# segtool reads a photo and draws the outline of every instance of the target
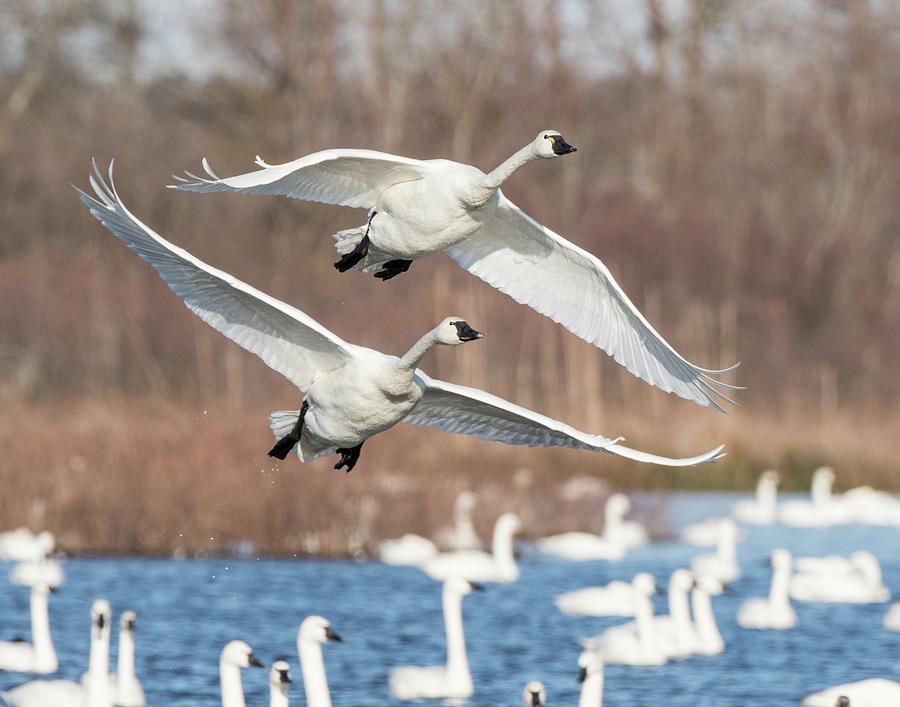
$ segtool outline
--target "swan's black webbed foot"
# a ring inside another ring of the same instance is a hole
[[[361,448],[363,443],[362,443],[352,448],[338,448],[336,451],[342,455],[339,461],[334,467],[335,469],[339,469],[346,465],[346,472],[349,473],[354,467],[360,456]]]
[[[394,277],[408,270],[413,260],[396,259],[383,263],[383,269],[374,274],[375,277],[385,281]]]
[[[366,234],[352,251],[343,255],[340,260],[334,263],[334,267],[341,272],[345,272],[353,267],[368,254],[369,242],[368,236]]]
[[[302,428],[305,416],[309,406],[308,402],[304,400],[301,407],[297,422],[292,430],[289,434],[278,441],[275,445],[268,453],[268,455],[279,459],[284,460],[296,444],[300,441]]]

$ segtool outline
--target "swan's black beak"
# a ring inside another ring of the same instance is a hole
[[[586,680],[587,674],[587,668],[581,666],[577,680],[579,684],[584,682]]]
[[[289,676],[287,670],[279,670],[279,679],[281,683],[291,683],[292,681]]]
[[[540,693],[535,691],[531,693],[531,703],[532,707],[540,707],[541,705]]]
[[[343,642],[343,639],[330,627],[326,627],[325,632],[326,638],[331,641]]]
[[[453,322],[458,332],[458,337],[461,342],[466,342],[476,340],[484,337],[484,335],[470,327],[466,321]]]
[[[265,667],[258,659],[253,653],[250,653],[248,657],[248,662],[249,666],[256,667],[264,668]]]
[[[551,136],[553,151],[556,155],[562,155],[577,151],[577,148],[567,143],[565,139],[560,135]]]
[[[469,582],[471,589],[471,590],[476,591],[486,591],[485,590],[484,586],[478,583],[474,582]]]

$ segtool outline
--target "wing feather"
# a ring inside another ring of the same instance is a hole
[[[420,179],[427,170],[427,162],[371,150],[357,149],[330,149],[311,154],[284,164],[270,166],[257,156],[255,163],[261,167],[258,171],[220,179],[212,171],[205,157],[202,165],[210,178],[205,178],[186,172],[187,178],[172,176],[181,183],[168,186],[173,188],[198,192],[235,191],[250,194],[269,194],[339,205],[370,209],[374,207],[379,195],[392,184]]]
[[[110,162],[108,186],[95,164],[90,182],[99,200],[79,190],[80,198],[100,222],[157,270],[162,278],[190,309],[208,324],[242,347],[258,356],[268,365],[304,391],[319,373],[333,370],[351,358],[356,347],[342,340],[303,312],[261,292],[226,273],[204,263],[186,251],[168,242],[136,218],[124,205],[115,190]]]
[[[582,432],[566,424],[509,402],[481,390],[433,379],[417,369],[416,378],[424,392],[421,399],[403,421],[410,424],[436,427],[445,432],[472,435],[487,441],[497,441],[512,445],[543,446],[555,446],[606,452],[638,461],[654,463],[667,466],[689,466],[715,460],[721,456],[723,445],[705,454],[689,458],[669,458],[635,450],[618,444],[621,438],[611,439]]]
[[[535,221],[500,193],[500,201],[494,218],[473,235],[447,251],[461,266],[520,302],[551,318],[585,340],[603,349],[632,373],[653,385],[703,405],[711,405],[722,411],[719,401],[733,402],[713,386],[732,390],[742,388],[721,382],[711,377],[729,372],[739,364],[720,370],[703,369],[690,363],[677,353],[648,322],[630,300],[601,261]]]

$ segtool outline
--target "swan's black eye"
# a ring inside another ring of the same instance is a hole
[[[543,139],[549,139],[549,137],[546,133],[543,137],[545,138]]]

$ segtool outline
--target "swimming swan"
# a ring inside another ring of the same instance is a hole
[[[134,631],[136,627],[136,612],[128,610],[122,613],[120,617],[120,623],[117,662],[117,672],[112,676],[115,693],[115,704],[121,707],[142,707],[147,704],[141,683],[135,673],[135,650]]]
[[[288,689],[292,681],[290,677],[289,668],[289,664],[283,660],[277,660],[272,666],[269,676],[270,694],[270,698],[269,707],[288,707],[289,703],[288,694]]]
[[[499,187],[520,167],[538,158],[554,158],[575,151],[556,130],[545,130],[487,175],[472,166],[442,159],[424,161],[363,149],[329,149],[280,165],[269,165],[257,156],[258,171],[219,180],[204,158],[203,165],[210,179],[189,174],[170,188],[201,192],[236,191],[253,194],[270,194],[366,209],[370,212],[365,225],[337,233],[338,270],[358,269],[385,280],[406,271],[413,260],[444,251],[464,268],[508,295],[556,321],[580,337],[605,350],[632,373],[663,390],[721,410],[718,400],[730,401],[713,386],[736,389],[711,377],[735,369],[707,370],[687,362],[657,332],[639,312],[600,260],[530,218],[504,196]]]
[[[723,586],[719,580],[708,576],[699,576],[695,581],[691,596],[691,605],[694,619],[693,623],[696,640],[695,652],[704,655],[714,655],[722,652],[725,646],[717,625],[712,609],[710,598],[713,594],[717,595],[723,593]]]
[[[582,560],[605,560],[614,561],[621,560],[629,547],[635,547],[646,541],[646,531],[639,523],[626,523],[623,518],[630,508],[630,502],[625,495],[616,493],[610,496],[605,505],[603,534],[599,536],[591,533],[572,531],[538,539],[535,544],[542,553],[577,561]]]
[[[418,565],[438,554],[438,549],[434,542],[427,538],[411,533],[396,539],[383,540],[379,544],[379,557],[383,563],[393,565]]]
[[[88,672],[81,683],[70,680],[34,680],[0,694],[9,707],[94,707],[113,707],[113,697],[109,679],[109,639],[111,610],[108,602],[104,599],[98,599],[93,602],[91,609],[91,634],[89,667]]]
[[[732,518],[721,518],[718,523],[718,534],[715,554],[703,554],[693,557],[690,562],[690,569],[697,576],[712,576],[725,583],[737,580],[741,575],[741,570],[736,558],[737,528]]]
[[[900,631],[900,602],[891,605],[885,615],[883,621],[884,628],[893,631]]]
[[[342,638],[333,630],[329,621],[322,616],[313,615],[304,619],[298,630],[297,643],[307,707],[331,707],[331,701],[321,648],[322,644],[328,642],[343,642]]]
[[[546,693],[545,688],[542,682],[533,679],[526,684],[522,694],[523,707],[541,707],[546,704]]]
[[[777,471],[771,470],[765,470],[760,476],[757,483],[754,499],[743,499],[736,502],[732,507],[732,516],[740,522],[761,525],[768,525],[775,522],[777,499],[777,487],[780,477]]]
[[[604,670],[603,659],[597,652],[586,650],[580,654],[578,659],[579,671],[578,681],[581,685],[578,707],[602,707],[603,700]]]
[[[616,616],[631,617],[635,615],[638,598],[641,594],[635,588],[636,574],[631,582],[616,580],[603,586],[589,587],[564,593],[556,596],[554,602],[558,609],[564,613],[571,615],[606,616]],[[656,583],[651,574],[639,572],[646,577],[639,581]]]
[[[45,674],[55,672],[58,668],[58,659],[52,642],[48,610],[48,597],[52,589],[47,583],[39,583],[32,586],[30,592],[30,615],[32,644],[22,641],[0,642],[0,670]]]
[[[489,582],[506,583],[516,581],[520,575],[513,553],[513,536],[521,530],[521,521],[515,514],[507,512],[501,515],[495,523],[491,553],[475,550],[442,553],[422,563],[421,569],[433,579],[445,580],[451,577],[459,577],[475,582]]]
[[[788,590],[792,566],[791,554],[785,549],[777,549],[772,552],[771,559],[773,571],[769,594],[768,598],[752,598],[743,603],[739,609],[737,616],[737,623],[744,628],[761,629],[787,629],[796,625],[797,619],[788,597]]]
[[[464,550],[481,549],[481,541],[475,530],[472,518],[472,511],[476,502],[476,496],[471,490],[463,490],[457,496],[454,503],[453,520],[453,525],[439,528],[435,535],[435,539],[438,545],[447,550]]]
[[[240,672],[240,668],[251,667],[264,667],[262,663],[257,659],[249,645],[243,641],[233,640],[224,647],[220,655],[219,668],[222,707],[245,707],[245,701]]]
[[[872,553],[863,550],[854,552],[849,558],[836,556],[797,558],[794,565],[800,570],[791,577],[789,591],[791,598],[801,601],[847,603],[878,603],[890,600],[890,590],[883,584],[881,568],[877,559]]]
[[[802,707],[835,707],[841,704],[838,699],[842,696],[848,698],[850,707],[886,707],[900,705],[900,683],[880,678],[872,678],[856,682],[839,685],[805,697],[802,702]]]
[[[46,558],[54,549],[55,541],[53,534],[48,531],[43,531],[37,534],[32,533],[28,528],[21,527],[14,530],[0,533],[0,560],[10,560],[19,562],[36,561]]]
[[[467,659],[461,609],[462,598],[474,590],[481,590],[480,586],[459,577],[451,577],[444,582],[442,600],[447,646],[447,665],[422,667],[414,666],[402,666],[392,670],[389,679],[390,696],[399,699],[464,699],[473,695],[473,684]]]
[[[436,344],[457,345],[483,337],[459,317],[449,317],[422,337],[401,359],[345,342],[303,312],[273,298],[208,265],[166,241],[134,217],[121,202],[113,186],[111,162],[108,186],[95,166],[90,181],[100,201],[78,191],[93,215],[152,266],[195,314],[236,343],[262,358],[264,362],[307,393],[300,411],[272,412],[269,423],[279,441],[269,454],[282,459],[292,450],[305,462],[336,452],[342,455],[335,468],[353,469],[365,440],[401,421],[511,444],[524,445],[563,446],[607,452],[640,461],[679,466],[691,465],[717,458],[722,447],[700,456],[687,459],[670,459],[630,449],[602,436],[585,434],[565,424],[513,404],[482,391],[432,379],[416,368],[420,359]]]

